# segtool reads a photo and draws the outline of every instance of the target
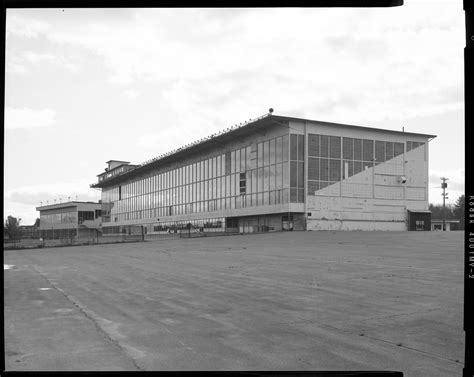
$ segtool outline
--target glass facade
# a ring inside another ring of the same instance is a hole
[[[114,187],[102,189],[102,222],[112,222],[143,219],[151,219],[155,221],[166,221],[166,217],[180,215],[211,212],[224,210],[285,203],[289,203],[289,134],[246,146],[174,169],[162,172]],[[297,158],[304,154],[304,140],[296,140],[303,144],[297,150]],[[296,180],[298,185],[303,176]],[[304,191],[303,182],[300,187]]]
[[[314,134],[308,134],[308,191],[310,194],[342,180],[350,177],[376,165],[390,160],[404,153],[404,143],[364,139],[342,137]]]
[[[42,226],[45,226],[59,224],[77,224],[78,220],[77,219],[77,212],[73,211],[72,212],[68,212],[52,214],[41,214],[40,217],[40,221]]]
[[[376,140],[375,143],[375,161],[376,165],[387,161],[400,155],[404,153],[404,144],[395,142],[380,141]]]
[[[290,134],[290,202],[295,203],[304,203],[304,143],[304,135]]]
[[[78,223],[81,224],[86,220],[94,220],[94,211],[78,211]]]
[[[313,134],[308,134],[308,191],[310,194],[334,183],[341,180],[341,137]]]

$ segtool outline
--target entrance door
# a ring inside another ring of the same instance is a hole
[[[256,219],[243,219],[243,233],[252,233],[257,231],[257,223]]]
[[[293,215],[283,215],[282,218],[282,230],[291,231],[293,230],[293,224],[294,226],[293,219]]]

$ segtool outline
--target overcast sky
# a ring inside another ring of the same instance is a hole
[[[106,160],[115,159],[139,163],[230,126],[261,115],[273,106],[275,114],[372,127],[438,135],[430,144],[430,202],[441,203],[440,176],[449,177],[449,204],[464,192],[463,48],[465,44],[464,17],[461,0],[430,1],[408,0],[403,7],[371,9],[136,9],[7,9],[4,218],[9,214],[22,218],[22,224],[32,224],[38,215],[34,207],[56,200],[99,200],[101,192],[88,187],[104,169]]]

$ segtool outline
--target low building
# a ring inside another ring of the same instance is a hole
[[[445,220],[445,230],[448,231],[454,230],[458,230],[459,228],[460,221],[458,220]],[[434,231],[442,231],[443,229],[443,220],[436,219],[432,219],[431,222],[431,230]]]
[[[70,201],[70,202],[41,206],[35,209],[40,212],[40,226],[41,236],[43,239],[78,238],[86,238],[97,235],[100,231],[101,221],[101,203],[91,202]]]
[[[381,129],[275,115],[270,113],[259,118],[231,128],[138,165],[130,165],[123,161],[108,161],[108,167],[91,187],[102,189],[103,234],[120,234],[132,226],[142,226],[148,234],[167,232],[171,230],[193,229],[200,232],[254,232],[286,230],[388,230],[399,231],[417,229],[430,230],[428,204],[429,142],[435,135]]]

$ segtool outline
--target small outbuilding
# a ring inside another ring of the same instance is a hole
[[[458,220],[445,220],[445,231],[447,231],[458,230],[459,228],[460,221]],[[431,230],[434,231],[442,231],[443,229],[443,220],[435,219],[436,220],[431,220]]]

